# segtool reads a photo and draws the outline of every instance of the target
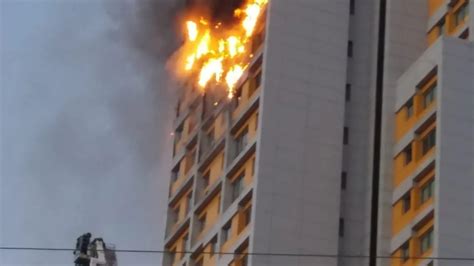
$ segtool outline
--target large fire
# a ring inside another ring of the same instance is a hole
[[[226,88],[229,99],[233,97],[235,86],[247,67],[251,57],[253,56],[249,50],[249,46],[256,28],[259,18],[262,14],[265,7],[269,0],[245,0],[244,7],[234,10],[234,15],[237,19],[238,23],[228,29],[224,29],[223,24],[219,22],[213,24],[207,19],[203,17],[188,20],[185,24],[186,33],[187,37],[185,47],[182,52],[184,57],[184,69],[186,73],[195,75],[197,84],[202,91],[211,83],[224,86]]]

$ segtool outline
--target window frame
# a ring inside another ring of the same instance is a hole
[[[242,193],[245,187],[244,180],[246,172],[246,169],[244,169],[237,175],[231,181],[231,190],[232,202],[234,202]],[[236,185],[238,184],[238,186],[236,189]]]
[[[409,190],[402,198],[402,214],[405,214],[409,212],[411,208],[411,193]]]
[[[229,221],[223,226],[221,231],[222,233],[221,240],[222,238],[222,243],[224,244],[230,239],[232,226],[232,221]]]
[[[404,166],[408,165],[409,164],[413,161],[413,150],[412,143],[410,143],[404,148],[402,152],[403,154],[403,158]]]
[[[406,113],[405,119],[408,120],[414,116],[414,105],[413,98],[410,98],[405,104],[405,115]]]
[[[410,243],[411,242],[407,241],[400,247],[401,257],[400,255],[402,262],[403,263],[409,260],[410,258]]]
[[[430,178],[430,180],[428,181],[420,187],[420,204],[423,204],[433,198],[434,194],[434,188],[435,184],[434,182],[434,178]]]
[[[236,136],[234,139],[235,143],[236,150],[235,151],[236,156],[238,156],[245,148],[248,145],[249,141],[249,129],[247,124]]]
[[[436,82],[432,85],[422,93],[422,96],[423,108],[426,109],[433,103],[435,102],[436,98],[437,82]]]
[[[431,228],[429,229],[419,237],[419,241],[420,255],[424,254],[425,253],[431,249],[433,245],[433,237],[434,231],[433,233],[433,228]]]
[[[436,146],[436,127],[432,129],[427,133],[427,134],[422,137],[421,142],[422,154],[425,155]]]

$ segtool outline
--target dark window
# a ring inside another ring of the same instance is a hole
[[[422,154],[424,155],[428,152],[435,146],[436,142],[436,131],[437,130],[433,129],[422,139]]]
[[[224,243],[230,238],[231,228],[231,222],[228,222],[222,229],[222,243]]]
[[[179,215],[180,205],[178,205],[178,206],[172,209],[171,210],[172,214],[171,215],[172,223],[175,224],[177,223],[179,219]]]
[[[421,188],[420,199],[421,204],[422,204],[427,201],[433,196],[434,192],[434,181],[433,179],[431,180]]]
[[[350,101],[351,95],[351,84],[346,84],[345,96],[345,100],[348,101]]]
[[[245,147],[247,146],[248,142],[248,128],[246,128],[236,137],[235,141],[236,147],[236,156],[240,154]]]
[[[344,127],[343,138],[343,144],[348,144],[349,142],[349,129],[348,127]]]
[[[344,189],[346,188],[347,182],[347,174],[344,170],[341,174],[341,189],[345,190]]]
[[[210,185],[210,171],[207,171],[202,177],[203,183],[203,187],[206,188]]]
[[[206,146],[206,148],[209,148],[213,146],[215,142],[215,127],[213,126],[206,132],[205,136]]]
[[[412,153],[413,155],[412,148],[412,144],[410,143],[403,151],[404,161],[404,165],[405,165],[409,164],[412,160]]]
[[[205,229],[206,225],[206,216],[207,216],[205,212],[202,216],[198,218],[198,226],[199,230],[197,231],[201,232]]]
[[[256,111],[255,120],[255,130],[259,129],[258,128],[259,113],[257,112]]]
[[[445,21],[443,18],[437,25],[438,29],[438,33],[440,37],[441,36],[445,34],[446,27],[445,26]]]
[[[402,262],[406,262],[409,258],[410,257],[409,252],[409,243],[408,241],[402,245],[401,248],[401,256]]]
[[[234,104],[234,108],[237,108],[239,105],[242,99],[242,95],[243,85],[242,85],[236,90],[235,90],[233,98]]]
[[[412,117],[414,112],[413,100],[411,98],[410,101],[409,99],[405,105],[406,111],[406,119],[408,119]]]
[[[430,229],[429,231],[420,237],[420,253],[423,254],[431,248],[433,243],[433,229]]]
[[[353,55],[353,43],[354,42],[350,41],[348,43],[348,57],[352,57]]]
[[[213,238],[209,244],[210,246],[210,255],[213,256],[217,251],[217,238]]]
[[[436,89],[436,84],[429,89],[423,94],[423,107],[426,108],[433,102],[434,102],[436,95],[435,97]]]
[[[339,220],[339,236],[342,237],[344,236],[344,220],[345,219],[341,218]]]
[[[178,179],[179,175],[180,166],[182,162],[181,160],[175,167],[172,171],[171,174],[171,178],[172,182],[174,182]]]
[[[186,212],[187,214],[190,210],[191,212],[191,210],[193,206],[192,197],[192,193],[188,193],[186,197],[187,197],[186,207],[187,209],[186,208]]]
[[[245,171],[242,171],[232,182],[232,201],[233,201],[239,197],[244,188],[244,183]]]
[[[409,192],[403,196],[402,201],[402,210],[403,214],[408,212],[410,210],[411,204],[411,199],[410,192]]]
[[[182,247],[182,249],[185,253],[188,249],[188,235],[186,234],[183,238]]]
[[[355,14],[355,0],[350,0],[350,13],[351,15]]]
[[[252,162],[252,173],[251,171],[252,175],[253,177],[255,173],[255,165],[256,159],[257,158],[253,157]]]
[[[255,81],[255,89],[258,89],[260,87],[262,78],[262,73],[260,70],[255,77],[254,79]]]
[[[243,223],[244,227],[248,225],[251,221],[251,213],[252,209],[250,205],[248,208],[247,206],[247,208],[243,210]]]
[[[461,39],[467,40],[469,36],[469,29],[466,29],[460,36]]]

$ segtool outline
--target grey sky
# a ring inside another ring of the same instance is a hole
[[[163,61],[170,47],[167,40],[171,29],[169,25],[148,25],[154,23],[170,22],[171,11],[165,0],[153,7],[131,1],[118,3],[88,0],[32,0],[28,1],[1,0],[1,121],[0,246],[57,247],[73,247],[76,236],[89,231],[122,249],[160,249],[161,245],[167,189],[166,165],[169,160],[169,114],[172,90],[166,78]],[[71,265],[72,254],[68,252],[24,252],[2,251],[0,255],[0,265]],[[158,255],[119,255],[120,265],[160,265]]]

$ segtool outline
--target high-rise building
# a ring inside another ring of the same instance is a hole
[[[193,88],[183,90],[176,109],[173,157],[166,230],[164,266],[237,266],[298,265],[302,266],[431,265],[473,265],[468,261],[428,260],[419,257],[470,257],[474,252],[474,198],[471,192],[474,187],[473,163],[474,159],[474,62],[474,46],[468,29],[473,28],[472,1],[463,0],[270,0],[253,39],[253,58],[239,82],[232,101],[217,88],[211,88],[204,94]],[[375,261],[375,254],[383,257]]]
[[[425,257],[446,258],[472,258],[474,254],[474,199],[473,195],[474,179],[474,39],[470,30],[474,29],[473,2],[465,0],[430,0],[426,1],[388,1],[387,9],[383,95],[383,117],[381,155],[381,175],[379,235],[379,253],[396,255],[391,265],[473,265],[474,261],[438,260]]]

